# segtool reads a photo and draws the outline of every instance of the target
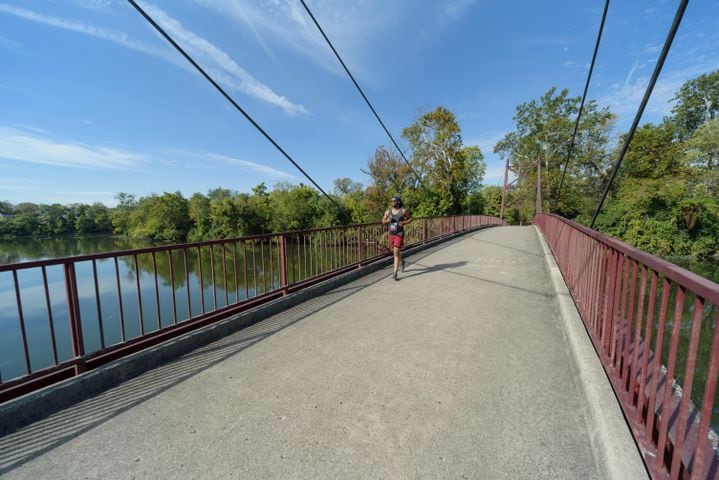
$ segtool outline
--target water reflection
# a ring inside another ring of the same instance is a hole
[[[84,350],[88,354],[249,298],[280,288],[280,246],[277,238],[266,238],[261,240],[128,255],[107,259],[75,261],[75,271]],[[72,358],[68,304],[63,265],[54,265],[45,268],[48,288],[46,297],[42,268],[18,270],[18,283],[29,358],[26,358],[13,278],[10,272],[0,272],[0,373],[4,382]],[[287,246],[287,276],[290,283],[357,261],[356,244],[349,235],[335,235],[332,241],[314,242],[307,239],[288,241]],[[2,243],[2,259],[30,260],[147,247],[146,243],[106,237],[90,237]]]

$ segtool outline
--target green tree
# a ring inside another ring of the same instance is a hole
[[[542,210],[546,212],[558,196],[557,212],[571,218],[586,211],[594,205],[610,167],[609,156],[609,138],[615,116],[607,109],[600,109],[594,100],[585,104],[560,196],[559,191],[563,169],[568,155],[580,100],[580,97],[569,97],[567,89],[557,91],[557,87],[551,87],[540,99],[520,104],[514,117],[515,131],[508,133],[493,149],[501,158],[509,160],[517,180],[512,187],[517,207],[521,210],[520,219],[531,218],[535,209],[535,203],[536,191],[538,163],[541,178],[542,196]]]
[[[409,167],[398,154],[393,150],[380,146],[376,150],[368,162],[367,169],[362,171],[372,179],[372,184],[365,190],[365,194],[360,211],[365,215],[364,221],[377,221],[387,207],[390,198],[398,194],[406,196],[408,192],[414,189],[416,184]],[[415,207],[413,203],[413,213]]]
[[[465,147],[462,142],[461,129],[454,113],[441,106],[432,111],[421,114],[413,124],[403,130],[402,136],[409,144],[412,155],[412,167],[423,179],[424,192],[410,192],[405,196],[414,198],[413,207],[416,214],[429,214],[440,215],[461,213],[466,206],[466,197],[479,187],[484,170],[483,156],[478,146]]]
[[[40,208],[39,220],[46,235],[54,236],[55,235],[65,235],[74,233],[75,229],[74,222],[75,216],[73,210],[56,203],[51,205],[42,205]]]
[[[674,115],[673,120],[677,125],[679,137],[683,139],[689,138],[698,127],[708,120],[716,119],[719,112],[719,70],[710,73],[704,74],[683,84],[673,100],[677,102],[672,111]]]
[[[191,241],[198,241],[208,239],[211,229],[210,208],[210,199],[206,196],[200,193],[194,193],[189,200],[188,205],[188,213],[191,223],[191,227],[187,237]]]
[[[114,232],[115,233],[125,235],[131,235],[131,216],[133,211],[137,209],[138,205],[135,195],[121,192],[114,197],[119,203],[110,215]]]
[[[185,240],[190,227],[189,210],[188,202],[180,192],[169,193],[165,192],[162,196],[154,195],[141,198],[136,209],[131,214],[130,218],[132,231],[132,236],[146,238],[166,242],[177,242]]]
[[[271,230],[275,232],[308,229],[316,226],[316,219],[322,214],[320,206],[318,193],[310,187],[302,184],[295,186],[288,183],[279,183],[269,195],[271,215],[269,223]]]

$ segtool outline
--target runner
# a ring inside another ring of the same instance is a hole
[[[404,241],[404,226],[412,222],[412,218],[410,212],[403,207],[403,203],[400,196],[394,196],[392,199],[392,207],[385,212],[381,223],[388,225],[389,241],[389,245],[393,252],[394,256],[394,264],[393,277],[396,282],[398,279],[398,271],[401,265],[401,271],[404,272],[405,263],[401,255],[401,251]]]

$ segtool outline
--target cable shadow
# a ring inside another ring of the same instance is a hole
[[[478,242],[485,243],[491,245],[497,246],[519,252],[536,257],[540,257],[544,256],[540,253],[537,253],[526,250],[520,249],[502,244],[481,239],[473,237],[471,239]]]
[[[444,270],[461,267],[467,265],[468,261],[459,261],[450,263],[438,264],[429,266],[416,262],[407,262],[407,267],[401,278],[408,278]],[[420,268],[414,268],[417,264]]]
[[[465,265],[469,262],[462,261],[448,264],[440,264],[435,267],[422,265],[415,262],[411,265],[420,265],[426,267],[419,271],[413,270],[408,270],[409,274],[405,273],[403,278],[408,278],[428,273],[444,270],[449,274],[461,276],[476,281],[493,284],[499,286],[505,287],[548,298],[553,298],[555,294],[546,292],[519,287],[515,285],[499,282],[485,278],[466,274],[450,270],[453,268]]]

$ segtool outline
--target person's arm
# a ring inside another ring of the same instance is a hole
[[[404,226],[412,222],[413,218],[408,210],[405,210],[403,214],[404,220],[399,223],[401,224],[399,225]]]

